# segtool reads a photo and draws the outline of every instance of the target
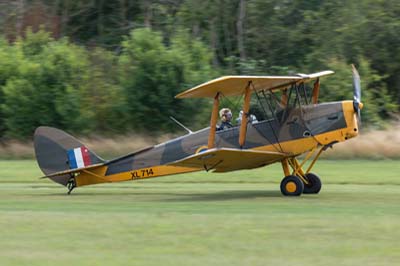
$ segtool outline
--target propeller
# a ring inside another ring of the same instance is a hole
[[[353,87],[354,91],[353,94],[353,106],[354,110],[357,114],[357,119],[361,125],[361,115],[360,111],[362,107],[361,98],[361,83],[360,76],[354,64],[352,64],[353,83]]]

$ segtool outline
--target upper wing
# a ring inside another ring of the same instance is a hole
[[[312,74],[301,74],[293,76],[224,76],[210,81],[183,92],[177,95],[176,98],[202,98],[207,97],[211,98],[215,97],[218,92],[226,96],[238,96],[244,94],[246,87],[251,83],[250,89],[257,91],[262,90],[268,90],[285,88],[296,82],[304,82],[335,73],[332,71],[323,71]]]
[[[250,169],[259,167],[276,162],[287,156],[286,154],[277,152],[272,152],[252,150],[229,149],[225,148],[221,149],[213,149],[202,152],[168,164],[170,165],[177,166],[200,168],[204,167],[208,171],[214,169],[216,170],[213,172],[225,172],[243,169]]]

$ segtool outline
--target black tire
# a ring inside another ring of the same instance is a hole
[[[296,176],[290,175],[288,176],[287,176],[281,181],[280,188],[283,195],[288,196],[299,196],[303,193],[304,187],[304,185],[300,178]]]
[[[305,175],[305,177],[309,183],[310,184],[304,184],[304,188],[303,193],[308,194],[317,194],[320,192],[322,185],[322,183],[320,179],[317,175],[312,173],[309,173]]]

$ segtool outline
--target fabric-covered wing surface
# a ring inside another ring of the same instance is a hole
[[[203,168],[208,171],[210,170],[214,170],[214,172],[226,172],[243,169],[250,169],[259,167],[276,162],[287,156],[286,154],[277,152],[272,152],[252,150],[229,149],[225,148],[221,149],[213,149],[187,157],[183,159],[171,163],[168,165],[199,168]]]
[[[249,84],[251,82],[250,88],[255,91],[264,90],[280,89],[285,88],[296,82],[306,82],[324,76],[335,73],[332,71],[323,71],[318,73],[308,74],[300,74],[292,76],[224,76],[207,82],[185,91],[177,95],[176,98],[213,98],[218,92],[227,97],[230,96],[238,96],[242,95]]]

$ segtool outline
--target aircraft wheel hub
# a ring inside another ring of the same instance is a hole
[[[288,192],[291,193],[295,192],[297,188],[296,184],[293,182],[288,182],[285,187]]]

